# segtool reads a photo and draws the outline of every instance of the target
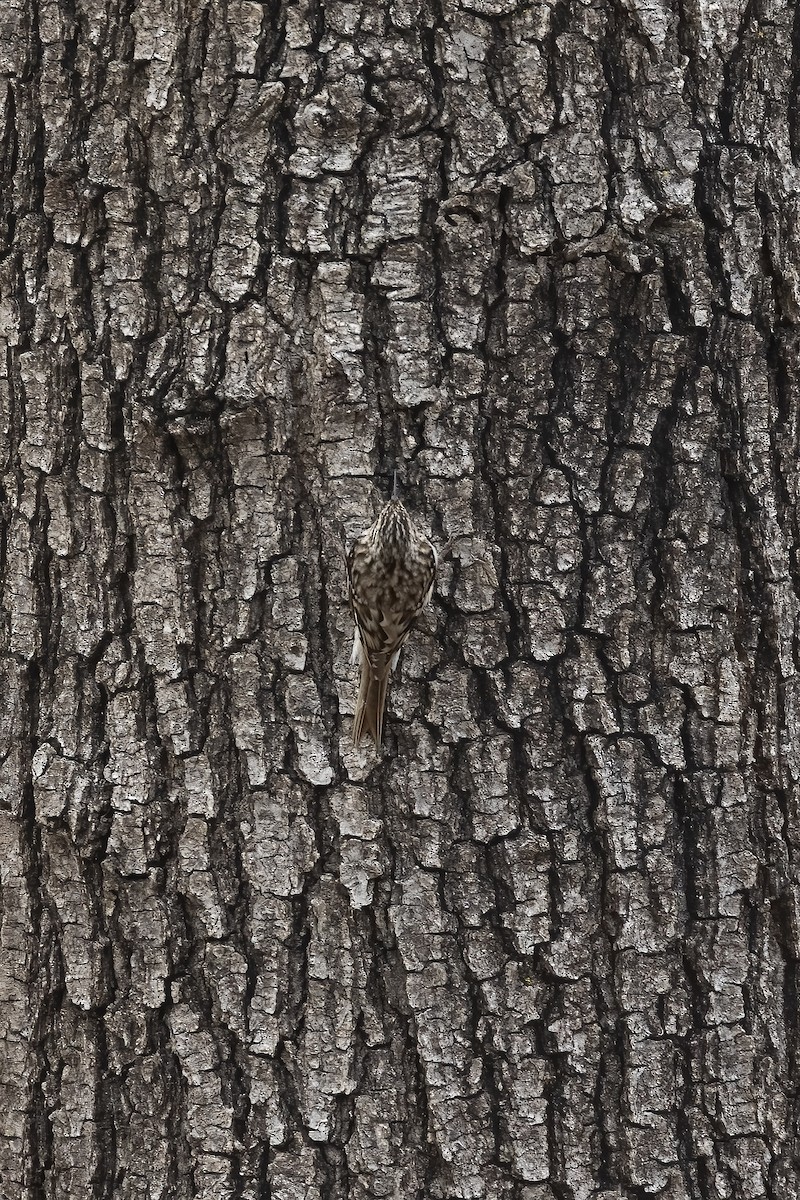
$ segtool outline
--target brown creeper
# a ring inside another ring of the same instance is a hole
[[[372,526],[357,538],[347,553],[350,600],[356,627],[351,662],[360,665],[360,678],[354,718],[353,741],[358,746],[365,731],[373,737],[376,747],[380,747],[389,675],[397,664],[401,650],[415,621],[431,597],[434,585],[437,559],[436,552],[429,539],[416,530],[401,502],[397,498],[395,493]]]

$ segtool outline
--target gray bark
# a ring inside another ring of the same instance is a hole
[[[0,1194],[3,1200],[313,1200],[641,1200],[792,1199],[798,1194],[798,777],[798,317],[800,313],[800,135],[795,13],[786,1],[523,3],[506,0],[264,4],[238,0],[4,0],[0,17],[0,565]],[[385,754],[355,753],[349,741],[355,687],[341,543],[373,518],[399,462],[408,506],[439,544],[454,537],[431,616],[412,637],[390,695]]]

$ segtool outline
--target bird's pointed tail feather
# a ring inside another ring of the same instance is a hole
[[[358,694],[356,702],[353,729],[353,742],[357,748],[365,733],[371,735],[376,747],[380,748],[389,678],[388,662],[380,672],[375,671],[366,654],[362,656]]]

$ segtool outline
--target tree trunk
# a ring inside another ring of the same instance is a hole
[[[787,3],[517,3],[513,0],[255,3],[248,0],[4,0],[0,18],[0,250],[2,587],[0,735],[0,1191],[1,1200],[613,1200],[797,1197],[800,693],[798,689],[798,320],[800,316],[800,101],[795,14]],[[387,497],[396,465],[407,507],[440,547],[449,538],[433,611],[412,636],[391,689],[382,755],[350,744],[355,683],[341,541],[364,529]]]

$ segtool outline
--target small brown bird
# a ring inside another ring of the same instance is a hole
[[[351,662],[360,665],[360,680],[354,718],[353,741],[357,747],[366,731],[373,737],[376,747],[380,747],[389,675],[397,664],[401,650],[415,621],[431,597],[435,580],[437,554],[429,539],[416,530],[406,510],[397,497],[396,476],[393,496],[372,526],[357,538],[347,553],[350,598],[356,628]]]

